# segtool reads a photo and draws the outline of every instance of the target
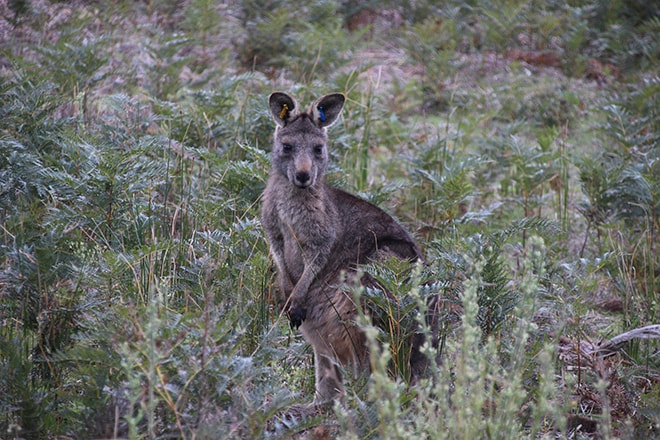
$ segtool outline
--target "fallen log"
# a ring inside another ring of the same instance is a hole
[[[599,370],[596,366],[600,367],[603,359],[607,358],[616,354],[624,347],[627,342],[636,339],[660,339],[660,324],[656,324],[635,329],[625,332],[605,341],[594,342],[588,339],[582,339],[577,343],[570,338],[561,335],[559,342],[559,358],[568,365],[580,368],[588,367]]]
[[[593,351],[593,353],[604,358],[614,355],[623,347],[625,343],[635,339],[660,339],[660,325],[650,325],[644,327],[638,328],[621,334],[614,337],[609,340],[597,345]]]

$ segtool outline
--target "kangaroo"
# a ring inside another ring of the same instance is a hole
[[[356,276],[359,265],[392,256],[409,261],[422,260],[421,252],[409,234],[392,217],[376,206],[344,191],[328,186],[323,179],[328,163],[328,145],[327,128],[337,121],[345,102],[344,95],[337,93],[326,95],[314,101],[308,111],[301,110],[295,99],[285,93],[277,92],[270,95],[269,102],[270,112],[276,124],[271,159],[272,168],[263,196],[261,219],[277,271],[277,285],[286,302],[285,306],[292,328],[299,328],[314,350],[316,402],[321,403],[333,400],[344,393],[340,368],[350,368],[356,375],[370,372],[370,367],[365,335],[354,323],[358,310],[350,293],[338,288],[341,273]],[[423,356],[418,353],[410,359],[419,363]],[[365,275],[359,282],[370,283]],[[420,370],[411,365],[412,372]]]

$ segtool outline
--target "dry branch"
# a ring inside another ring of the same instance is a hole
[[[578,345],[568,337],[561,337],[559,343],[559,358],[568,364],[583,367],[585,366],[593,368],[601,362],[605,358],[614,355],[623,348],[626,342],[636,339],[660,339],[660,325],[656,324],[631,330],[616,336],[604,342],[593,342],[589,340],[580,340]]]
[[[651,325],[644,327],[638,328],[621,334],[612,338],[596,347],[593,353],[603,357],[608,357],[617,353],[625,343],[633,339],[660,339],[660,325]]]

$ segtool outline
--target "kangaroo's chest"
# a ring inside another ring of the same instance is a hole
[[[304,266],[316,258],[319,253],[327,253],[337,234],[337,227],[332,215],[323,205],[312,203],[294,203],[288,202],[278,206],[278,215],[280,222],[280,229],[283,239],[285,263],[292,279],[298,279],[302,273]]]
[[[312,247],[317,231],[323,230],[327,228],[327,220],[324,219],[320,209],[308,204],[284,204],[278,207],[278,215],[280,222],[280,229],[284,239],[285,247],[292,256],[298,253],[304,248]]]

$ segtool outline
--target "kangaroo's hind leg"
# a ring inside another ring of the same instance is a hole
[[[344,393],[342,372],[347,371],[355,376],[369,373],[369,358],[364,334],[356,323],[357,312],[355,304],[349,293],[339,289],[327,287],[313,292],[312,298],[324,298],[312,307],[308,316],[301,329],[305,338],[313,346],[315,357],[316,391],[316,401],[320,403],[334,399]]]
[[[315,386],[316,392],[315,401],[322,404],[333,400],[338,396],[342,396],[345,392],[342,380],[341,368],[336,357],[329,353],[318,350],[314,347],[315,375]]]

